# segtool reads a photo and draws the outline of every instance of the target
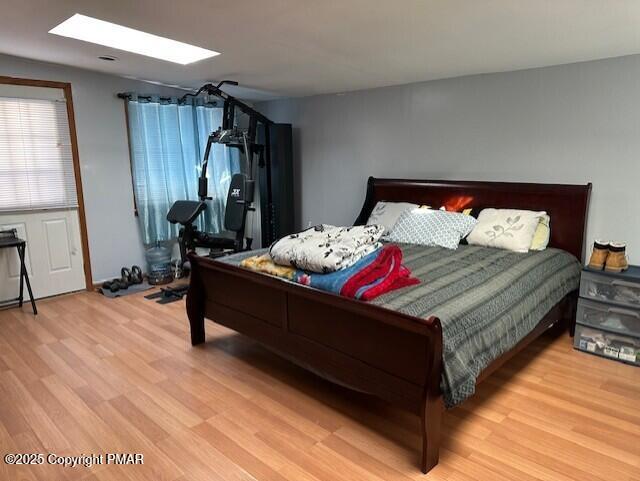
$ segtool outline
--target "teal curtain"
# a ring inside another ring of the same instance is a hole
[[[220,127],[222,118],[222,108],[200,103],[178,104],[176,99],[131,96],[128,102],[128,120],[134,190],[142,239],[145,244],[152,244],[177,238],[179,227],[166,222],[166,214],[175,200],[197,200],[198,180],[208,135]],[[224,209],[231,176],[240,170],[239,150],[214,144],[210,155],[207,175],[209,179],[209,194],[213,199],[208,202],[207,209],[197,222],[200,229],[215,233],[223,230]]]

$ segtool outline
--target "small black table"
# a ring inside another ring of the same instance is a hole
[[[26,283],[34,315],[37,315],[37,310],[31,287],[25,262],[26,241],[17,237],[17,232],[14,228],[10,230],[0,231],[0,249],[15,247],[17,249],[20,261],[20,284],[19,297],[12,299],[2,301],[1,305],[4,306],[11,303],[18,302],[18,306],[22,308],[23,302],[24,283]]]

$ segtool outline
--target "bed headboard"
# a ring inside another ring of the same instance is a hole
[[[487,208],[509,208],[546,211],[551,219],[551,236],[549,245],[569,252],[577,257],[580,261],[584,261],[586,225],[591,188],[591,183],[583,185],[467,181],[398,179],[389,179],[369,177],[365,201],[355,225],[365,224],[373,208],[378,201],[402,201],[429,205],[436,208],[465,197],[472,199],[468,207]]]

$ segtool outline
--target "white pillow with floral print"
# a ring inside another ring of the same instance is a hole
[[[528,252],[540,219],[547,214],[543,211],[537,211],[506,209],[498,209],[488,208],[481,211],[478,217],[478,222],[467,238],[467,244],[501,248],[517,252]]]
[[[392,202],[381,201],[377,202],[368,219],[367,225],[381,225],[384,227],[384,231],[383,235],[388,235],[394,225],[404,211],[420,207],[419,205],[405,202]]]

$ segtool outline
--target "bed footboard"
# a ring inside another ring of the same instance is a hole
[[[191,341],[194,346],[205,341],[204,319],[208,318],[256,340],[280,352],[305,367],[335,381],[361,391],[367,392],[419,415],[421,419],[423,444],[421,467],[425,473],[437,464],[441,415],[443,410],[440,388],[442,345],[441,327],[438,318],[418,319],[368,304],[321,292],[201,257],[190,255],[192,269],[187,301],[187,311],[191,327]]]

